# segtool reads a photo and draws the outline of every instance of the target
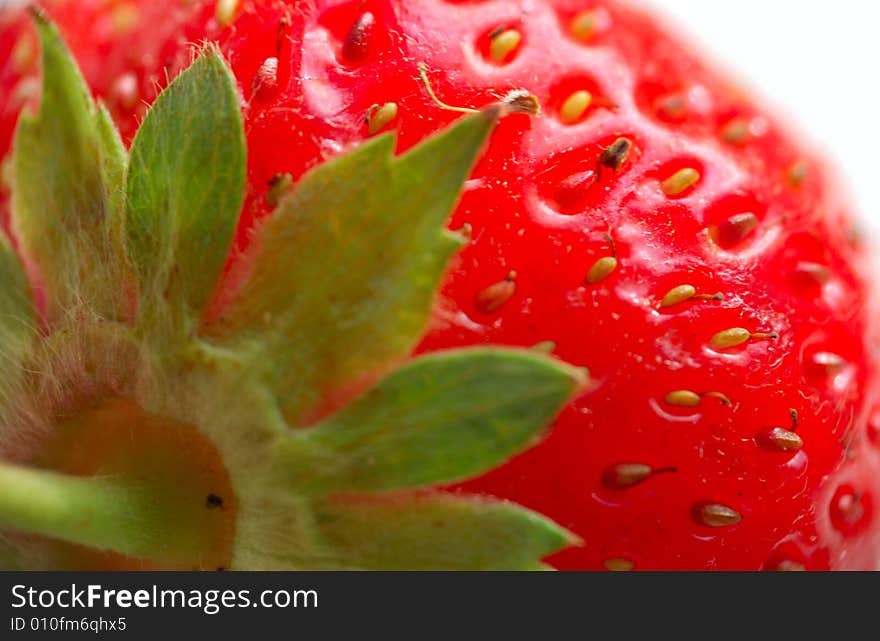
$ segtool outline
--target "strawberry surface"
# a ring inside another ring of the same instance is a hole
[[[194,43],[217,40],[239,83],[248,147],[248,187],[236,245],[246,247],[255,221],[271,214],[271,187],[278,175],[298,176],[380,131],[395,129],[403,152],[460,116],[434,104],[419,76],[419,62],[440,99],[455,106],[482,107],[511,90],[526,89],[544,105],[541,116],[513,115],[500,123],[448,226],[471,235],[446,277],[421,353],[484,343],[549,348],[557,358],[591,370],[592,386],[567,407],[543,443],[485,475],[452,488],[507,498],[547,515],[583,540],[548,560],[559,569],[874,569],[880,565],[880,521],[877,516],[880,428],[875,301],[868,276],[869,261],[829,167],[737,87],[704,63],[701,54],[644,14],[621,3],[572,0],[455,2],[438,0],[248,1],[239,3],[89,0],[44,3],[58,23],[96,95],[105,100],[127,141],[160,88],[191,61]],[[0,21],[0,87],[0,152],[7,153],[17,112],[35,95],[36,45],[23,17],[11,10]],[[220,315],[237,283],[234,256],[209,315]],[[376,104],[398,107],[389,122],[376,124]],[[575,92],[591,94],[584,108]]]

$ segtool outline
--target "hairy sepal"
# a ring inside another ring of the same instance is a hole
[[[13,181],[13,199],[14,224],[26,255],[39,269],[38,277],[48,293],[49,304],[46,314],[52,325],[71,310],[86,306],[111,319],[124,313],[124,279],[120,277],[125,258],[118,236],[121,225],[122,181],[125,169],[126,154],[120,138],[106,111],[95,104],[81,75],[55,27],[38,11],[34,9],[35,22],[42,48],[43,81],[40,108],[36,115],[22,114],[14,140]]]
[[[279,396],[285,416],[296,424],[331,392],[348,386],[366,374],[383,372],[410,352],[425,328],[438,284],[451,256],[459,249],[462,239],[445,230],[445,222],[458,199],[463,184],[498,116],[491,111],[466,117],[400,157],[393,157],[394,139],[390,133],[366,143],[348,155],[325,163],[304,177],[257,234],[248,257],[250,276],[219,323],[207,328],[206,333],[220,343],[251,352],[253,361],[261,364],[263,377]]]
[[[145,326],[168,325],[167,331],[185,335],[193,329],[218,280],[229,251],[244,197],[246,152],[243,128],[235,80],[215,46],[209,46],[160,95],[146,116],[133,142],[126,186],[125,230],[128,253],[136,275],[139,292],[139,322]]]

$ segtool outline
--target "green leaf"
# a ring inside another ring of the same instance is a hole
[[[20,237],[27,254],[36,261],[50,296],[49,319],[57,319],[66,309],[85,303],[107,316],[114,316],[122,309],[123,281],[120,276],[124,250],[116,237],[121,214],[122,178],[125,168],[125,150],[106,112],[97,108],[69,52],[55,27],[36,9],[33,13],[42,48],[43,85],[40,109],[36,117],[25,113],[21,116],[14,143],[13,205]]]
[[[451,256],[462,241],[443,227],[457,200],[465,180],[498,116],[493,110],[464,118],[397,159],[392,157],[394,141],[390,134],[376,138],[347,155],[325,163],[305,176],[258,233],[248,258],[252,268],[249,279],[222,320],[205,331],[216,338],[255,350],[253,360],[264,366],[266,377],[282,399],[282,407],[289,422],[296,423],[331,391],[340,389],[366,373],[380,373],[409,352],[425,328],[439,282]]]
[[[336,496],[316,504],[316,519],[321,532],[344,567],[390,570],[524,570],[549,569],[539,563],[540,559],[573,543],[573,536],[549,520],[533,512],[509,503],[482,498],[454,496],[440,493],[418,495],[360,496]]]
[[[469,349],[446,351],[418,358],[400,368],[343,410],[318,425],[292,434],[284,445],[283,456],[298,491],[313,494],[334,491],[376,491],[427,486],[469,478],[493,468],[528,446],[561,409],[581,380],[579,370],[534,353],[499,349]]]
[[[244,197],[246,149],[238,95],[234,78],[217,48],[210,46],[161,93],[148,113],[133,142],[127,182],[126,231],[129,256],[134,266],[140,291],[140,317],[148,323],[155,321],[155,316],[168,312],[179,330],[188,331],[195,322],[217,283],[229,251]]]

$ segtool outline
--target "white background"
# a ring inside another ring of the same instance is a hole
[[[880,3],[863,0],[641,0],[641,4],[653,5],[675,27],[706,50],[710,56],[768,99],[775,113],[790,115],[796,127],[816,146],[838,160],[841,175],[849,184],[860,214],[874,234],[880,238]]]

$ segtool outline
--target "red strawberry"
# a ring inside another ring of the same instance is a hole
[[[398,152],[404,152],[462,116],[437,106],[419,77],[419,63],[440,102],[480,109],[512,90],[526,89],[543,104],[541,116],[513,115],[498,125],[449,222],[449,229],[468,229],[470,240],[449,269],[418,353],[485,344],[541,347],[567,363],[589,368],[593,384],[566,407],[545,441],[492,471],[453,488],[509,499],[548,516],[583,539],[548,560],[561,569],[866,569],[880,566],[880,519],[877,515],[880,425],[873,295],[866,273],[869,261],[824,162],[651,18],[614,2],[547,0],[524,9],[517,3],[371,0],[300,2],[120,2],[47,3],[95,94],[105,100],[128,143],[159,87],[191,62],[189,42],[217,41],[239,84],[248,150],[247,193],[237,237],[238,248],[248,247],[254,221],[268,217],[289,183],[383,130],[398,132]],[[37,68],[22,52],[30,33],[8,25],[0,37],[0,53],[16,49],[0,76],[5,95],[27,94]],[[209,321],[228,315],[247,261],[237,261],[213,299]],[[7,145],[20,102],[0,104],[0,144]],[[347,387],[330,394],[311,416],[323,416],[354,393]]]

